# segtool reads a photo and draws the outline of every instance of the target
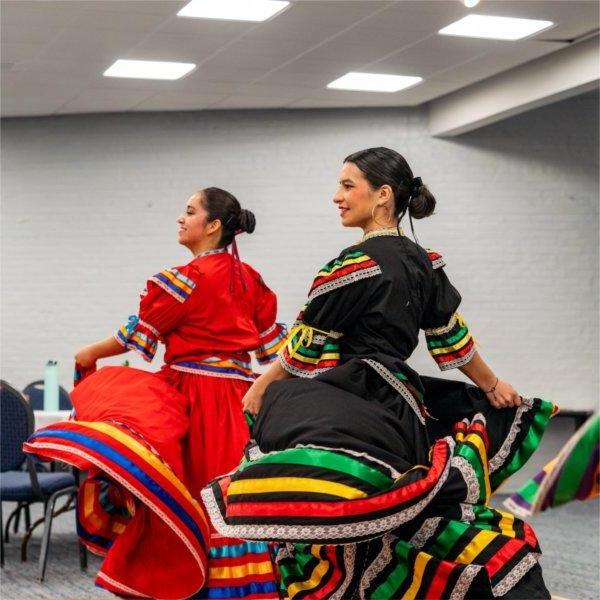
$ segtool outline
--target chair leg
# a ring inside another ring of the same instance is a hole
[[[30,503],[27,503],[24,508],[25,514],[25,525],[27,531],[31,526],[31,520]]]
[[[85,545],[80,542],[79,543],[79,555],[80,569],[81,571],[85,571],[87,570],[88,562],[87,549]]]
[[[44,530],[42,538],[39,561],[40,575],[40,581],[43,582],[45,576],[52,524],[52,522],[54,515],[54,508],[57,500],[62,496],[72,494],[75,490],[75,488],[71,487],[53,493],[48,499],[45,504],[46,507],[44,521]]]
[[[4,541],[9,544],[10,540],[9,533],[10,529],[10,525],[12,521],[20,511],[21,507],[21,504],[19,503],[16,508],[12,511],[7,520],[7,522],[4,528]]]
[[[23,508],[23,504],[19,503],[16,510],[16,514],[14,520],[13,529],[13,533],[17,534],[18,532],[19,525],[21,512]]]
[[[4,566],[4,536],[2,535],[3,527],[3,526],[2,503],[0,501],[0,567],[3,568]]]

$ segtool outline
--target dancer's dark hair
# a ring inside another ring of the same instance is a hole
[[[207,219],[211,221],[219,219],[222,225],[222,231],[219,246],[224,247],[228,246],[233,240],[236,233],[241,232],[251,233],[255,230],[256,220],[254,214],[250,211],[246,209],[242,209],[240,203],[231,193],[219,188],[212,187],[201,190],[200,197],[200,201],[207,214]]]
[[[374,190],[386,184],[393,188],[395,207],[394,214],[400,218],[408,211],[410,216],[416,219],[428,217],[433,213],[436,203],[434,196],[422,182],[420,177],[415,178],[412,171],[405,158],[394,150],[384,147],[376,147],[359,151],[349,155],[343,160],[357,166]]]

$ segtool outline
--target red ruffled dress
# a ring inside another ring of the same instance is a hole
[[[149,279],[141,298],[139,312],[114,334],[123,347],[140,353],[147,362],[153,360],[159,340],[166,345],[164,364],[158,374],[124,367],[105,367],[81,381],[72,394],[77,420],[53,425],[36,432],[25,446],[26,451],[68,462],[89,472],[79,494],[78,527],[81,540],[93,550],[106,556],[97,578],[98,585],[120,595],[132,597],[188,598],[271,598],[278,597],[275,576],[268,545],[223,537],[211,530],[199,499],[201,489],[212,479],[237,467],[250,436],[240,401],[254,379],[249,352],[254,351],[260,364],[273,361],[285,338],[285,327],[276,322],[277,299],[256,271],[221,249],[203,253],[184,266],[164,270]]]

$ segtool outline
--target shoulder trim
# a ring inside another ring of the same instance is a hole
[[[427,249],[428,256],[431,261],[433,269],[437,269],[446,266],[446,264],[441,254],[431,249]]]
[[[341,257],[331,261],[320,270],[311,287],[308,298],[309,301],[321,295],[354,282],[382,274],[381,268],[376,261],[361,251],[356,250],[347,253]]]
[[[176,268],[172,268],[163,270],[149,279],[177,300],[182,303],[190,296],[196,285],[196,283]]]

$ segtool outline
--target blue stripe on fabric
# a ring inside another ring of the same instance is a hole
[[[184,291],[173,283],[170,279],[160,273],[154,276],[162,283],[164,283],[167,287],[173,291],[183,300],[188,299],[186,298],[190,295]]]
[[[202,546],[207,547],[201,532],[193,519],[178,502],[147,474],[129,459],[119,454],[116,450],[92,437],[66,430],[45,430],[41,432],[35,432],[29,439],[35,439],[39,437],[49,437],[62,438],[76,442],[95,451],[108,458],[126,470],[132,475],[151,493],[160,499],[175,512],[194,534]]]
[[[246,554],[253,554],[268,553],[269,549],[267,543],[261,542],[247,542],[237,545],[232,545],[212,547],[209,551],[209,557],[217,559],[220,558],[236,558]]]
[[[107,550],[112,546],[113,540],[104,537],[96,534],[91,534],[87,532],[84,527],[80,523],[78,516],[76,522],[77,535],[81,538]]]
[[[231,586],[212,588],[206,588],[202,590],[198,596],[194,596],[194,598],[204,599],[207,598],[241,598],[245,596],[253,594],[276,593],[277,591],[277,587],[276,582],[253,582],[246,585],[238,586]]]
[[[253,375],[237,368],[231,367],[218,367],[206,364],[194,363],[178,362],[174,365],[194,369],[200,371],[202,370],[221,373],[236,374],[240,374],[249,377]]]

